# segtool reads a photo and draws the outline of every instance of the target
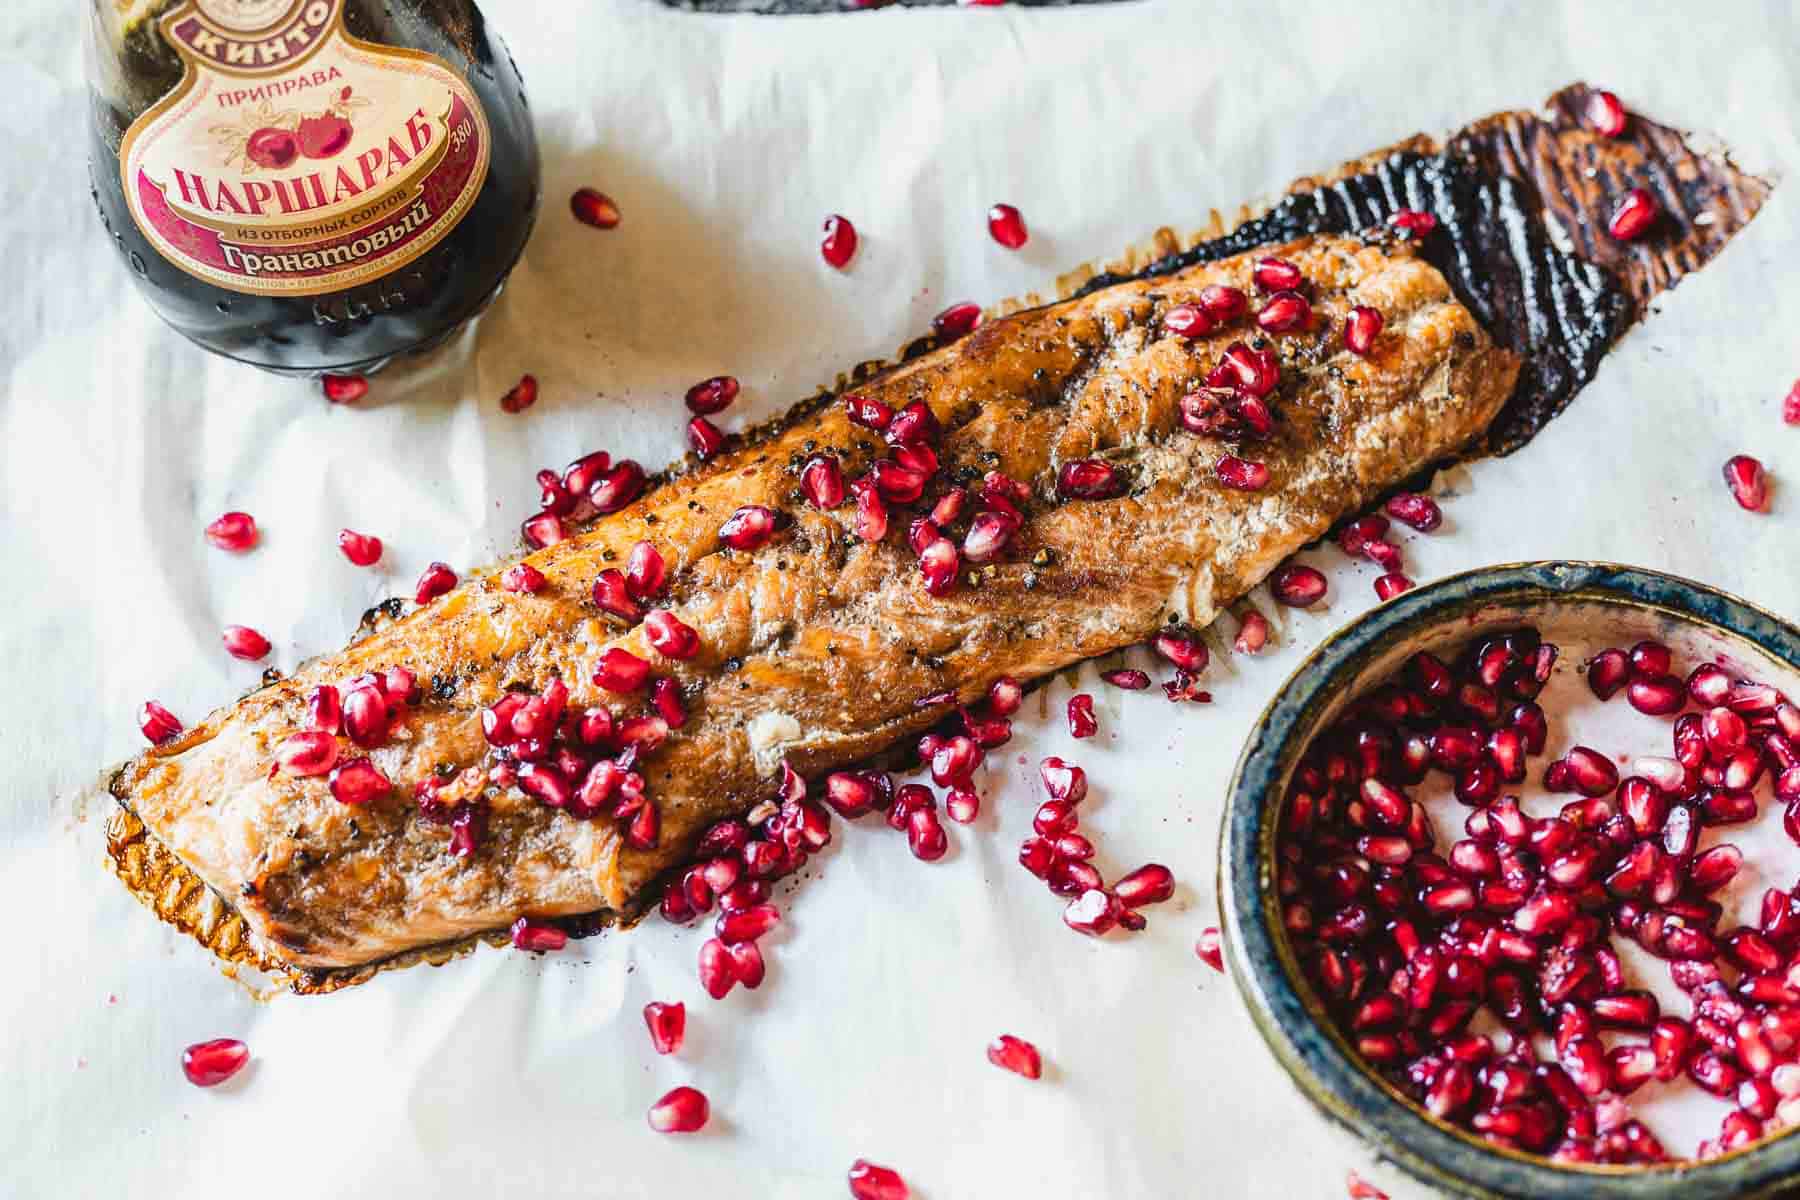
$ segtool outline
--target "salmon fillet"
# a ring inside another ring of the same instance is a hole
[[[783,760],[807,777],[860,761],[939,721],[946,703],[918,704],[946,692],[972,704],[1003,674],[1026,680],[1143,640],[1170,619],[1202,626],[1299,548],[1388,489],[1480,436],[1511,393],[1520,360],[1494,343],[1436,270],[1401,242],[1318,236],[1017,313],[872,379],[856,390],[897,410],[923,400],[942,426],[939,471],[918,505],[895,506],[886,539],[868,544],[853,534],[854,504],[822,512],[801,497],[797,472],[812,454],[834,452],[852,479],[888,449],[834,403],[658,488],[579,535],[526,558],[549,582],[535,595],[504,590],[497,569],[223,710],[121,768],[112,791],[171,852],[235,907],[269,956],[301,968],[346,967],[507,925],[517,917],[632,911],[663,872],[686,861],[702,830],[771,797]],[[540,692],[560,678],[574,707],[607,706],[620,718],[650,711],[643,692],[621,698],[591,682],[597,657],[619,646],[680,682],[688,721],[635,764],[662,819],[654,848],[631,848],[611,819],[579,820],[514,788],[481,787],[482,711],[512,690]],[[1292,261],[1308,280],[1316,316],[1308,331],[1267,335],[1283,366],[1268,440],[1231,444],[1184,428],[1179,408],[1232,342],[1263,336],[1245,319],[1190,342],[1163,329],[1162,315],[1217,282],[1253,292],[1252,262],[1267,253]],[[395,666],[415,672],[425,694],[371,760],[396,785],[391,795],[357,807],[336,802],[324,781],[272,770],[276,745],[308,725],[308,691]],[[1023,524],[1000,559],[968,572],[947,595],[928,595],[906,529],[948,487],[997,470],[1031,487]],[[654,542],[669,566],[668,591],[656,600],[700,634],[697,655],[673,662],[589,598],[594,579],[643,540]],[[450,828],[419,813],[413,785],[435,777],[466,795],[487,793],[488,829],[472,856],[449,854]],[[1110,499],[1059,498],[1058,468],[1080,458],[1113,463],[1129,487]],[[767,546],[746,553],[721,544],[719,526],[742,505],[764,505],[789,519]],[[1266,464],[1272,479],[1261,492],[1231,491],[1214,474],[1218,457],[1230,451]],[[1354,304],[1379,309],[1386,327],[1366,359],[1343,348],[1344,319]]]

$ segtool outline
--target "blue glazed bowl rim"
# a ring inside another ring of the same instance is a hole
[[[1365,663],[1408,634],[1496,604],[1531,605],[1584,600],[1653,611],[1752,643],[1800,671],[1800,630],[1784,619],[1707,585],[1656,571],[1603,562],[1563,560],[1510,564],[1473,569],[1409,591],[1372,610],[1327,638],[1282,685],[1255,725],[1236,766],[1223,816],[1218,883],[1228,968],[1269,1048],[1315,1106],[1415,1177],[1456,1194],[1541,1200],[1659,1200],[1679,1196],[1761,1196],[1800,1179],[1800,1137],[1779,1136],[1711,1161],[1650,1167],[1554,1166],[1542,1158],[1495,1148],[1430,1117],[1363,1066],[1346,1044],[1314,1015],[1317,1002],[1299,989],[1285,937],[1279,934],[1273,876],[1275,823],[1287,777],[1304,748],[1300,743],[1338,687]]]

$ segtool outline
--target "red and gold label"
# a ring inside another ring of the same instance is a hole
[[[440,242],[472,207],[489,171],[491,133],[468,81],[436,55],[364,42],[345,31],[342,0],[186,0],[159,19],[163,36],[185,61],[183,81],[130,127],[119,151],[124,189],[133,219],[160,254],[187,273],[229,290],[264,295],[306,296],[343,290],[387,276]]]

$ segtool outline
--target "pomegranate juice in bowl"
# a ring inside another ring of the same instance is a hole
[[[1383,606],[1329,641],[1278,695],[1240,765],[1227,818],[1222,877],[1232,968],[1270,1045],[1313,1100],[1413,1173],[1462,1193],[1503,1196],[1663,1196],[1707,1180],[1723,1194],[1757,1194],[1794,1169],[1800,1144],[1781,1136],[1800,1115],[1800,706],[1800,634],[1763,612],[1684,580],[1595,564],[1544,564],[1459,575]]]
[[[90,187],[104,223],[140,290],[165,321],[204,348],[269,369],[299,373],[364,371],[439,342],[491,300],[524,248],[538,201],[540,161],[517,69],[472,0],[89,0]]]

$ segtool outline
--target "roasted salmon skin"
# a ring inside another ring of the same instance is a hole
[[[1510,395],[1519,368],[1404,239],[1316,236],[998,318],[650,491],[581,533],[522,559],[532,571],[474,577],[336,654],[319,658],[122,767],[112,789],[160,842],[236,908],[268,956],[301,968],[348,967],[535,917],[634,910],[663,872],[690,859],[701,832],[774,796],[787,764],[805,778],[862,761],[980,698],[1002,675],[1027,680],[1145,639],[1171,619],[1200,626],[1338,520],[1480,436]],[[613,586],[607,612],[593,595],[602,572],[626,569],[639,542],[655,547],[667,575],[642,608],[669,613],[642,622]],[[1252,276],[1264,256],[1293,265],[1308,315],[1284,332],[1258,328],[1257,310],[1273,302]],[[310,699],[321,685],[392,697],[373,735]],[[1383,326],[1364,356],[1345,347],[1346,318],[1357,305],[1378,311]],[[531,722],[548,720],[579,753],[552,753]],[[1267,469],[1259,490],[1219,462],[1227,455]],[[802,484],[809,463],[835,458],[843,499],[825,467]],[[1250,311],[1230,316],[1231,296],[1206,288],[1238,288]],[[915,529],[935,508],[943,528]],[[574,733],[589,713],[591,743]]]

